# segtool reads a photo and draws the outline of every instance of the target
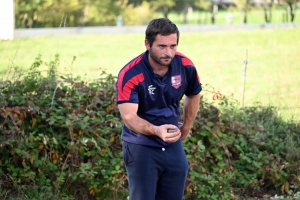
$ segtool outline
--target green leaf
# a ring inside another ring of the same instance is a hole
[[[84,117],[83,121],[87,122],[90,118],[91,117],[88,116]]]
[[[212,122],[207,122],[207,126],[209,127],[213,127],[214,123]]]
[[[219,149],[218,148],[214,148],[210,150],[213,154],[217,154],[219,151]]]

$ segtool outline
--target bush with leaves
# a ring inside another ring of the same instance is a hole
[[[275,194],[283,194],[287,196],[293,196],[299,189],[299,180],[300,166],[299,157],[300,143],[299,137],[300,133],[299,124],[293,121],[287,122],[277,115],[276,108],[272,107],[265,107],[259,105],[252,107],[239,108],[238,102],[217,92],[205,92],[205,95],[213,97],[209,104],[207,99],[200,104],[200,111],[196,119],[191,136],[185,142],[185,147],[190,163],[190,171],[186,189],[189,199],[234,199],[254,197],[259,198],[267,198]]]
[[[51,62],[45,62],[38,56],[27,73],[22,73],[16,69],[8,72],[5,79],[1,80],[0,86],[0,196],[5,199],[126,199],[128,195],[127,178],[121,152],[121,133],[122,121],[115,100],[115,85],[116,77],[105,73],[99,74],[99,79],[89,82],[84,81],[79,77],[73,78],[72,74],[61,74],[56,70],[60,67],[59,58],[57,54]],[[277,115],[276,108],[257,105],[252,107],[240,108],[237,101],[214,91],[203,91],[199,110],[190,136],[184,141],[184,145],[190,165],[188,178],[186,184],[185,199],[236,199],[253,197],[258,198],[267,198],[277,194],[293,197],[299,189],[300,165],[299,161],[300,149],[299,137],[300,133],[299,124],[291,120],[287,122]],[[49,67],[45,74],[39,69],[45,65]],[[213,100],[208,100],[211,95]],[[205,84],[204,89],[209,88]]]
[[[0,160],[1,196],[29,196],[28,192],[41,188],[49,187],[58,198],[61,194],[66,193],[87,198],[112,188],[117,191],[125,180],[124,170],[122,162],[120,138],[121,121],[114,99],[115,91],[114,87],[115,79],[112,75],[103,74],[99,75],[100,78],[90,83],[86,83],[78,77],[73,79],[71,75],[59,74],[56,69],[59,65],[59,57],[57,54],[53,61],[45,64],[39,55],[28,72],[19,74],[14,73],[8,78],[1,81],[0,96],[1,100],[0,121]],[[43,64],[49,67],[47,75],[42,75],[39,69]]]

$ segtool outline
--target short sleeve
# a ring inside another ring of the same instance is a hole
[[[124,67],[119,72],[117,81],[116,86],[116,93],[117,91],[116,100],[117,104],[124,103],[139,103],[139,96],[138,92],[139,84],[143,82],[144,80],[144,76],[143,72],[139,69],[140,62],[142,61],[144,55],[140,55],[131,61]]]
[[[185,67],[187,79],[188,84],[185,93],[186,96],[197,95],[202,89],[202,87],[199,76],[195,67],[193,66],[187,66]]]
[[[139,89],[138,88],[140,83],[144,81],[144,77],[143,73],[138,74],[134,76],[131,76],[127,74],[123,75],[120,73],[118,77],[116,88],[117,88],[117,102],[118,104],[123,103],[139,103],[139,97],[138,93]]]

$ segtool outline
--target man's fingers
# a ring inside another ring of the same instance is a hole
[[[175,142],[181,137],[181,133],[179,129],[178,129],[174,132],[168,133],[163,135],[164,137],[165,138],[161,138],[166,142]]]

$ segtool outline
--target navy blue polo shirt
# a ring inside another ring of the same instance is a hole
[[[198,94],[202,89],[199,77],[193,63],[190,59],[178,52],[176,54],[170,64],[169,71],[162,77],[154,73],[149,63],[147,55],[149,51],[147,51],[132,60],[120,70],[116,84],[117,92],[117,104],[128,103],[134,103],[138,104],[138,108],[137,115],[141,118],[155,125],[172,124],[178,127],[178,122],[180,118],[180,102],[184,94],[187,96]],[[136,144],[159,147],[164,147],[170,144],[162,140],[157,136],[151,136],[138,133],[131,130],[124,125],[122,131],[122,139],[125,141]]]

